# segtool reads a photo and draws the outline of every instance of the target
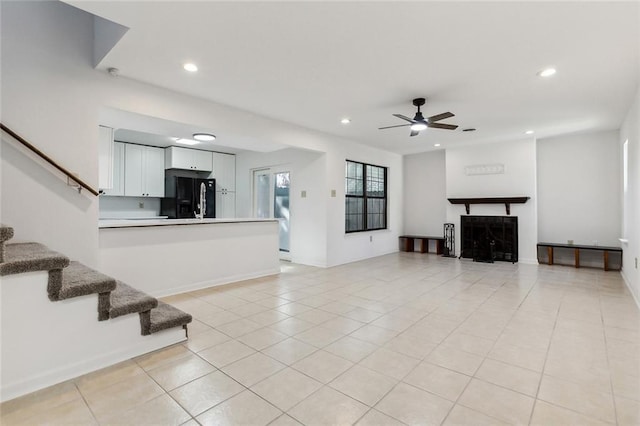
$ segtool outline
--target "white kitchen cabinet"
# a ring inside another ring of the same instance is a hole
[[[225,190],[231,192],[235,192],[236,185],[235,184],[235,155],[231,154],[217,153],[213,153],[213,170],[212,177],[216,179],[216,190],[219,191]]]
[[[236,196],[235,192],[220,191],[216,191],[216,218],[235,218],[235,206]]]
[[[112,187],[108,189],[103,189],[102,196],[124,196],[125,194],[124,184],[125,162],[125,144],[120,142],[113,142],[113,166]]]
[[[209,151],[205,151],[172,146],[165,149],[165,169],[180,169],[212,172],[212,153]]]
[[[103,126],[99,126],[99,181],[98,183],[99,189],[111,189],[113,186],[114,150],[114,132],[113,128]]]
[[[125,173],[124,196],[164,197],[164,164],[165,158],[164,149],[133,144],[125,144]]]

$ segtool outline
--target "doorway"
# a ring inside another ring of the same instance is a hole
[[[290,260],[290,171],[269,168],[267,169],[254,170],[253,175],[253,209],[254,217],[259,218],[274,218],[279,220],[279,242],[280,258],[286,260]]]

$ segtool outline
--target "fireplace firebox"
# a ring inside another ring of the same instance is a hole
[[[518,226],[517,217],[509,216],[461,216],[461,258],[472,258],[474,261],[483,262],[506,261],[514,263],[518,261]]]

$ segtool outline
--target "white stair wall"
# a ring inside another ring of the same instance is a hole
[[[47,296],[48,272],[31,272],[22,274],[0,277],[1,339],[1,356],[0,401],[5,401],[119,362],[186,340],[186,330],[178,327],[147,336],[141,336],[139,314],[133,314],[105,321],[98,322],[98,295],[94,294],[52,303]]]

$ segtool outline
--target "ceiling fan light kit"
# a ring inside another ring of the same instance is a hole
[[[459,126],[450,124],[438,123],[436,122],[439,121],[456,116],[453,113],[447,112],[424,118],[420,109],[426,102],[426,98],[417,98],[412,101],[413,105],[417,107],[417,111],[413,119],[410,118],[401,114],[392,114],[396,117],[409,122],[408,124],[389,126],[379,128],[380,130],[385,129],[410,126],[411,131],[409,136],[416,136],[423,130],[430,128],[435,128],[449,130],[454,130]]]

